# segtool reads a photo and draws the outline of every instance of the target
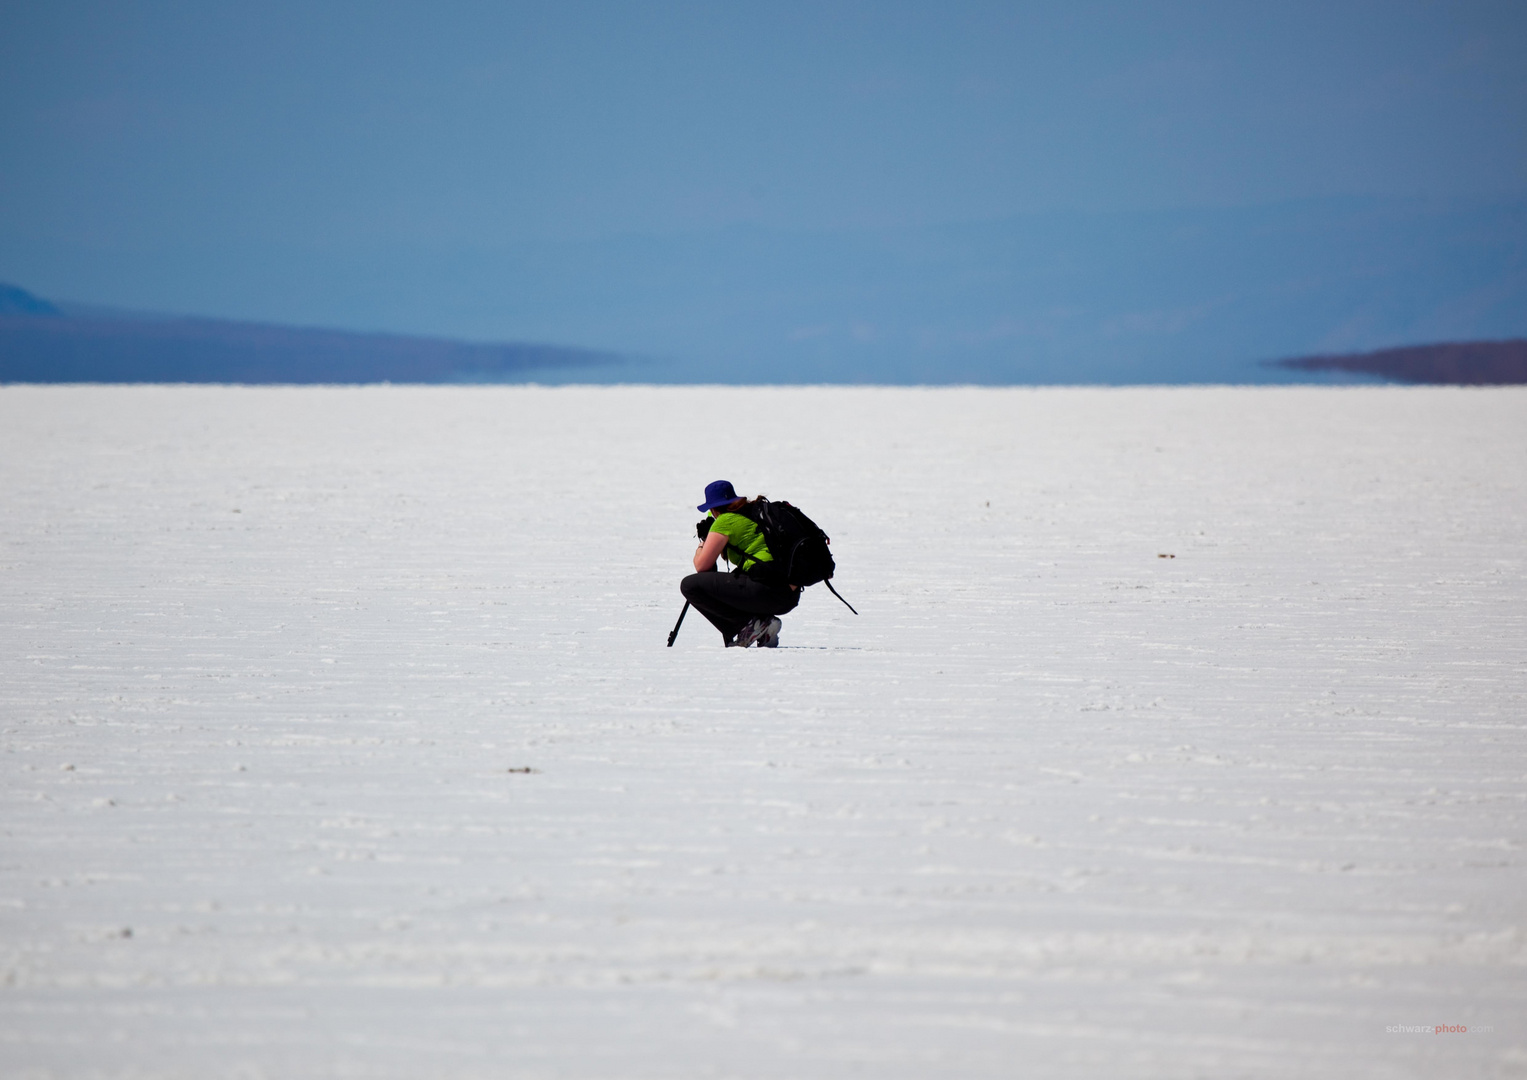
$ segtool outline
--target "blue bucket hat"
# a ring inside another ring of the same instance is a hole
[[[704,492],[705,501],[696,508],[701,511],[707,511],[734,501],[738,498],[731,482],[724,480],[718,480],[707,485]]]

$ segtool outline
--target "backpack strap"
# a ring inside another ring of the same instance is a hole
[[[851,604],[839,595],[831,584],[831,579],[824,579],[823,582],[833,594],[836,597],[856,615],[858,614]]]
[[[734,572],[746,573],[750,575],[762,568],[767,568],[776,572],[782,572],[784,568],[777,566],[776,560],[762,560],[746,552],[742,548],[731,542],[729,537],[727,548],[722,551],[735,550],[741,556],[741,560],[734,569]],[[744,569],[744,564],[750,560],[754,563],[751,567]]]
[[[761,567],[766,567],[777,571],[785,569],[777,566],[777,560],[765,561],[756,559],[729,541],[727,550],[735,549],[744,556],[744,560],[753,559],[754,563],[752,570],[756,570]],[[841,596],[832,585],[830,579],[822,579],[829,591],[853,613],[857,616],[858,612],[848,601]],[[740,564],[734,572],[752,573],[749,569],[745,571]]]
[[[724,558],[727,552],[732,551],[736,551],[741,557],[739,561],[733,569],[736,571],[742,571],[746,562],[753,558],[749,555],[741,548],[731,541],[729,536],[727,545],[720,557]]]

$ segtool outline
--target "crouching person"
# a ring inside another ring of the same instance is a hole
[[[748,505],[758,500],[739,499],[730,481],[716,481],[706,486],[705,501],[696,508],[709,514],[697,527],[702,541],[692,560],[696,571],[681,582],[682,595],[719,630],[727,647],[777,647],[782,622],[776,616],[792,611],[800,600],[800,590],[781,582],[762,530],[747,514]],[[718,570],[718,561],[723,559],[732,569],[730,573]]]

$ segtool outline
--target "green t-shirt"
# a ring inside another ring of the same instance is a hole
[[[768,548],[761,530],[755,522],[739,513],[723,512],[717,514],[713,511],[712,531],[726,535],[730,541],[723,555],[729,563],[735,566],[740,563],[743,570],[749,569],[757,562],[772,562],[773,558]]]

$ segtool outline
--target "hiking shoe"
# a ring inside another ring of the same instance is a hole
[[[777,648],[779,643],[779,636],[782,624],[778,618],[770,618],[763,632],[756,641],[757,647],[770,648]]]
[[[731,644],[736,647],[746,648],[763,638],[769,629],[770,620],[763,618],[751,620],[739,631]]]

